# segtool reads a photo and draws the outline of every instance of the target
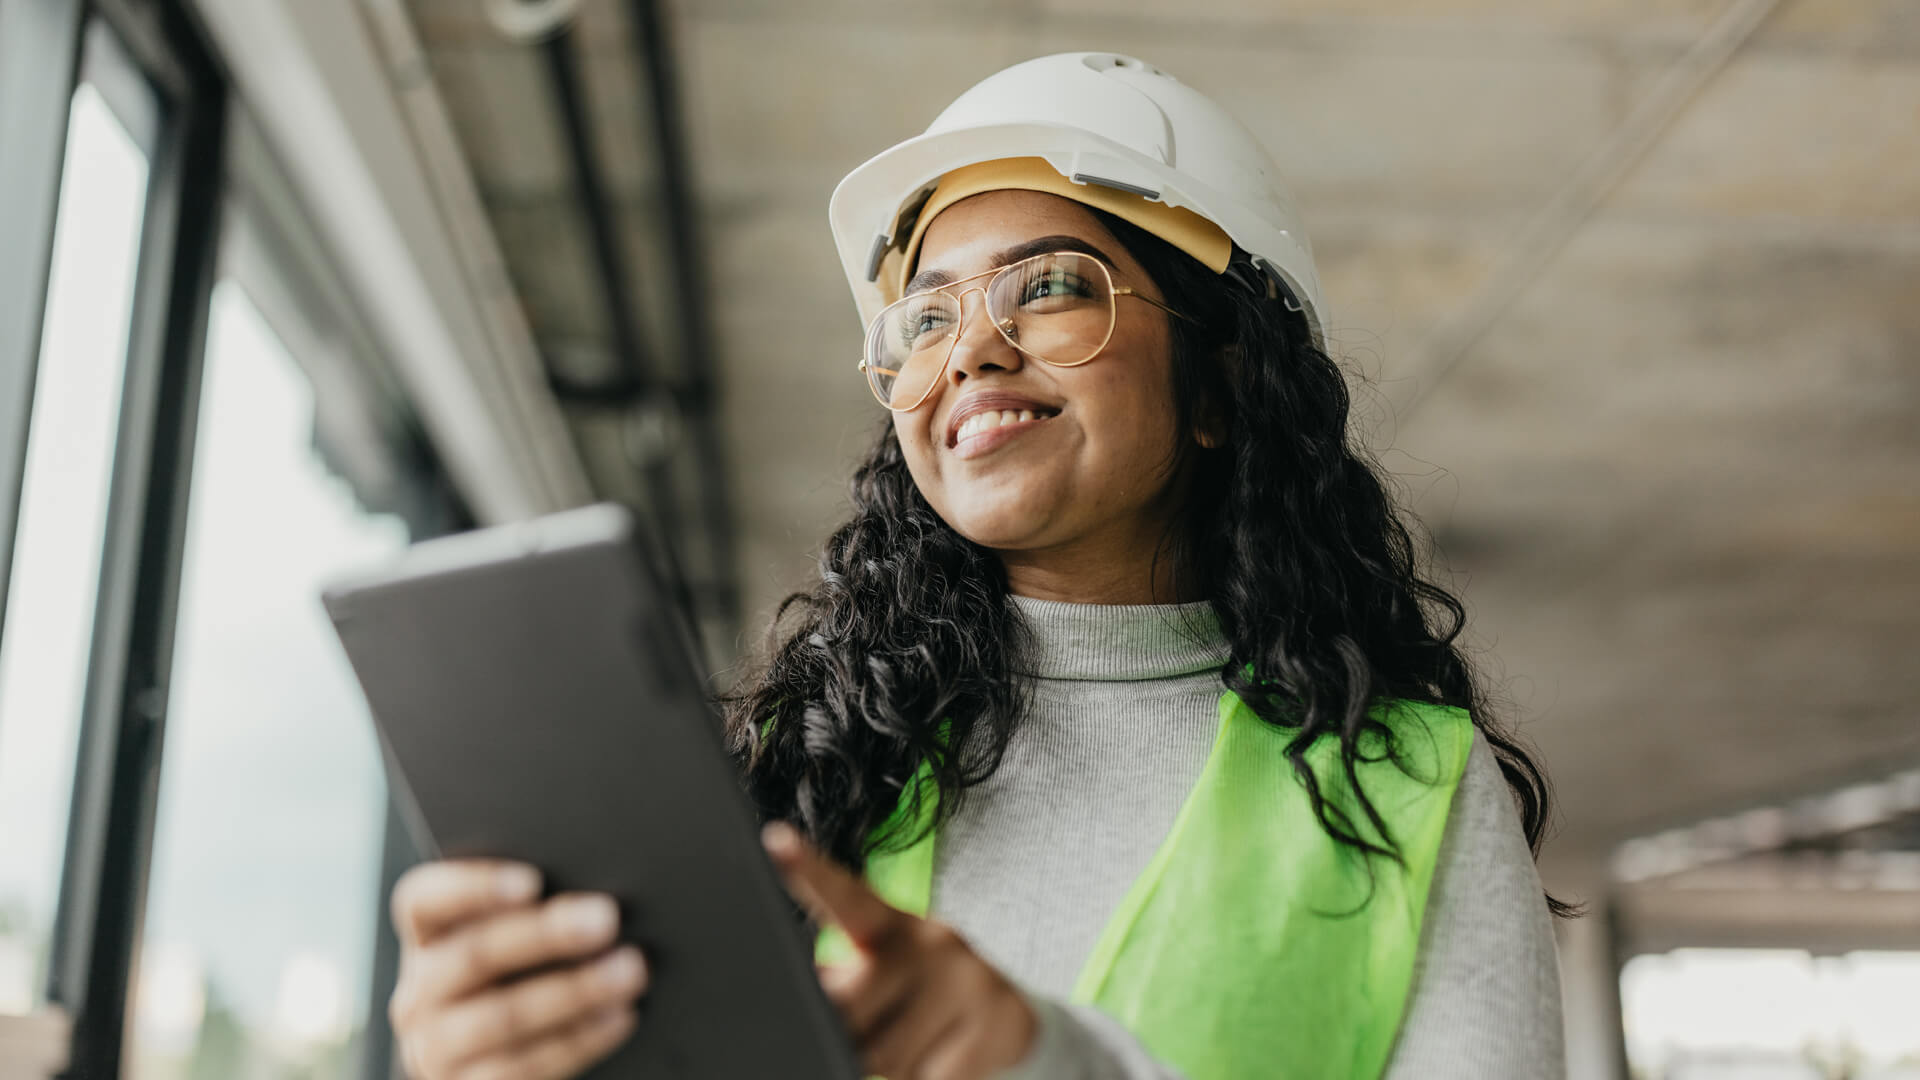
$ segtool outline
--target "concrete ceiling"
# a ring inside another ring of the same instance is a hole
[[[811,552],[842,511],[843,478],[881,419],[852,367],[860,333],[824,221],[829,190],[853,164],[920,129],[949,99],[998,67],[1046,52],[1098,47],[1143,56],[1220,100],[1265,140],[1294,181],[1322,267],[1335,349],[1363,379],[1359,422],[1439,541],[1473,612],[1475,641],[1511,715],[1545,753],[1562,800],[1561,858],[1597,853],[1630,834],[1920,763],[1920,5],[1889,0],[1187,0],[1173,17],[1162,0],[682,0],[672,18],[717,313],[724,424],[748,623],[808,573]],[[496,36],[470,0],[411,0],[412,9],[548,360],[590,375],[607,366],[607,322],[539,53]],[[671,326],[643,99],[620,3],[585,0],[580,33],[599,134],[646,326]],[[605,493],[635,494],[617,428],[582,411],[574,416]]]

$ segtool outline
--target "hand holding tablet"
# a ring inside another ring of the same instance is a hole
[[[329,591],[325,601],[372,707],[395,794],[424,850],[440,857],[407,872],[391,900],[403,957],[389,1016],[412,1080],[556,1080],[581,1074],[642,1080],[851,1080],[865,1072],[941,1080],[977,1080],[1021,1059],[1036,1026],[1025,997],[946,925],[893,909],[784,825],[760,833],[721,746],[704,685],[685,648],[683,627],[647,559],[633,519],[615,507],[597,507],[417,545],[397,567]],[[809,933],[784,895],[781,882],[820,925],[838,925],[858,950],[856,961],[815,973]]]
[[[392,899],[393,923],[402,945],[399,979],[388,1010],[404,1067],[411,1080],[491,1077],[551,1080],[577,1075],[610,1054],[633,1033],[637,1018],[634,1002],[646,989],[646,964],[637,946],[616,944],[620,918],[615,900],[603,894],[576,893],[540,900],[541,876],[532,866],[502,861],[467,859],[430,862],[413,868],[401,880]]]
[[[510,1077],[520,1080],[556,1080],[577,1075],[609,1055],[634,1033],[637,1001],[646,991],[645,961],[637,947],[616,945],[618,913],[611,896],[574,893],[539,902],[540,875],[527,864],[471,858],[426,863],[408,872],[393,895],[393,919],[402,943],[401,972],[390,1011],[405,1070],[415,1080]],[[1020,1060],[1032,1039],[1034,1020],[1020,992],[976,956],[948,927],[889,908],[861,882],[815,852],[788,826],[772,825],[762,839],[793,893],[823,925],[838,925],[861,952],[860,960],[820,972],[827,992],[857,1038],[866,1070],[876,1075],[958,1080],[987,1076]]]
[[[328,591],[324,600],[374,714],[396,802],[432,863],[408,874],[393,903],[407,955],[392,1012],[414,1080],[557,1077],[578,1072],[637,1080],[856,1080],[858,1057],[814,970],[811,939],[761,845],[757,823],[723,747],[704,681],[691,659],[684,623],[649,560],[637,523],[620,507],[600,506],[422,543],[395,566]],[[515,875],[515,864],[539,868],[538,880]]]

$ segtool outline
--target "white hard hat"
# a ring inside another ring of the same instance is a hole
[[[1234,247],[1245,252],[1249,266],[1236,264],[1233,271],[1270,274],[1301,308],[1316,340],[1320,339],[1323,306],[1309,243],[1293,200],[1281,183],[1275,162],[1243,126],[1207,97],[1147,63],[1111,52],[1063,53],[1026,61],[991,76],[961,95],[923,132],[860,165],[839,183],[830,201],[829,216],[839,254],[864,323],[898,297],[917,252],[919,234],[939,209],[968,194],[1007,187],[1052,191],[1117,214],[1184,249],[1217,272],[1227,272]]]

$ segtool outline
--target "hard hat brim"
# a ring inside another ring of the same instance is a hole
[[[829,219],[843,268],[853,292],[863,325],[895,298],[915,224],[924,220],[922,212],[942,177],[962,168],[1012,158],[1040,158],[1073,187],[1056,192],[1095,206],[1111,191],[1194,214],[1213,224],[1265,270],[1277,276],[1301,306],[1316,340],[1320,337],[1321,303],[1310,248],[1289,222],[1267,220],[1244,205],[1157,160],[1083,129],[1064,125],[1022,122],[982,125],[932,132],[897,144],[854,169],[837,185],[829,204]]]

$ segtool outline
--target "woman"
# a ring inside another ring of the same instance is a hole
[[[1531,861],[1549,811],[1542,773],[1490,718],[1460,650],[1461,604],[1417,573],[1413,545],[1372,467],[1348,444],[1348,390],[1319,343],[1320,305],[1310,255],[1265,153],[1213,104],[1139,60],[1075,53],[1019,64],[967,92],[927,132],[856,169],[836,192],[830,216],[869,331],[861,370],[891,419],[853,481],[854,515],[828,542],[816,584],[785,607],[766,666],[728,701],[732,747],[767,827],[766,844],[797,898],[823,926],[821,979],[873,1073],[893,1078],[1539,1077],[1562,1071],[1551,910]],[[393,898],[404,961],[391,1012],[408,1067],[417,1078],[561,1077],[581,1071],[627,1038],[645,982],[644,957],[614,950],[615,910],[603,896],[538,897],[538,874],[524,866],[462,861],[416,868]]]

